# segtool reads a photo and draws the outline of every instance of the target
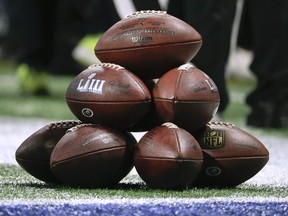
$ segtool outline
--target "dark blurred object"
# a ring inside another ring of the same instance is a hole
[[[26,0],[22,2],[21,9],[21,40],[20,49],[17,58],[17,63],[25,63],[37,70],[43,70],[55,74],[74,74],[81,71],[85,68],[72,58],[72,51],[81,39],[86,33],[86,26],[89,19],[86,15],[90,5],[90,0],[79,1],[75,0],[70,1],[66,0],[56,1],[58,0],[44,0],[40,1],[34,0]]]
[[[250,68],[257,79],[257,86],[248,96],[246,100],[247,104],[251,107],[251,112],[248,116],[247,120],[247,124],[251,126],[266,128],[281,128],[288,127],[288,57],[287,53],[288,47],[288,1],[284,0],[279,1],[267,0],[262,1],[258,0],[245,0],[239,30],[238,45],[253,52],[254,56]]]
[[[19,23],[19,16],[21,7],[20,6],[22,1],[20,0],[0,0],[0,59],[14,59],[19,47],[19,31],[18,31],[20,26]]]
[[[204,1],[194,0],[170,0],[168,9],[168,13],[177,17],[185,21],[197,30],[202,35],[203,44],[197,55],[193,58],[192,63],[205,72],[215,83],[219,90],[220,96],[221,98],[218,112],[220,113],[224,111],[229,102],[228,92],[226,88],[225,71],[226,64],[229,56],[231,35],[232,29],[236,8],[236,0],[208,0]]]

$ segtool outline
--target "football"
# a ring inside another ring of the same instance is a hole
[[[194,28],[183,21],[173,16],[168,14],[164,11],[149,11],[138,11],[130,15],[116,23],[106,31],[98,41],[94,49],[95,54],[100,61],[105,62],[109,62],[121,65],[128,69],[142,79],[151,79],[158,78],[167,71],[182,64],[189,62],[198,52],[202,44],[202,40],[201,36]]]
[[[88,124],[82,124],[68,130],[65,135],[61,138],[51,154],[50,164],[52,171],[58,180],[64,184],[73,187],[83,187],[87,188],[98,187],[110,187],[114,186],[132,170],[133,166],[133,153],[137,142],[132,134],[128,132],[121,132],[105,126]]]
[[[189,186],[198,175],[202,167],[203,157],[201,149],[195,138],[185,130],[178,127],[172,123],[165,123],[160,126],[152,129],[145,134],[139,141],[136,147],[134,158],[134,165],[139,175],[149,187],[163,189],[184,189]]]
[[[36,178],[42,181],[49,183],[58,182],[54,176],[50,169],[50,157],[53,150],[55,146],[69,128],[73,127],[80,124],[80,121],[72,120],[64,120],[62,121],[53,122],[41,128],[26,139],[16,150],[15,155],[16,160],[21,167],[30,174]]]
[[[156,111],[161,122],[172,122],[191,133],[205,126],[213,117],[217,112],[220,102],[220,96],[217,87],[211,78],[201,70],[189,64],[184,64],[165,73],[157,82],[153,90],[153,95]]]
[[[145,84],[135,75],[121,66],[108,63],[103,63],[99,64],[95,64],[90,66],[73,79],[66,91],[66,101],[68,106],[74,115],[80,120],[85,123],[94,123],[106,125],[118,129],[125,129],[131,127],[140,119],[145,115],[149,108],[151,100],[151,95]]]
[[[269,153],[265,146],[255,137],[247,132],[237,127],[232,124],[220,122],[209,122],[206,126],[197,133],[193,134],[196,139],[202,148],[204,160],[203,161],[203,166],[200,174],[193,183],[194,186],[215,187],[234,187],[244,182],[252,177],[262,169],[269,160]]]

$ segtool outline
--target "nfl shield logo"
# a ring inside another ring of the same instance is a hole
[[[211,130],[213,131],[208,131],[204,133],[204,137],[203,138],[204,140],[202,148],[207,149],[215,149],[220,148],[224,146],[224,131],[218,130]]]

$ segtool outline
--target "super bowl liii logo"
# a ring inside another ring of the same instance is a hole
[[[103,88],[103,86],[105,82],[105,80],[97,79],[93,78],[96,76],[96,73],[91,73],[93,74],[89,75],[87,80],[83,79],[80,79],[77,89],[78,92],[90,92],[98,94],[102,94]]]
[[[215,149],[223,147],[225,143],[224,140],[224,131],[218,130],[211,130],[213,131],[208,131],[204,133],[203,142],[203,146],[201,146],[205,149]]]

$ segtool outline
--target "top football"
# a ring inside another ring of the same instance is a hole
[[[200,34],[191,26],[185,22],[173,16],[168,14],[164,11],[138,11],[117,22],[104,33],[97,43],[94,49],[96,55],[100,61],[118,64],[128,69],[142,79],[149,79],[158,78],[166,72],[173,68],[190,61],[198,52],[202,44],[202,39]]]

